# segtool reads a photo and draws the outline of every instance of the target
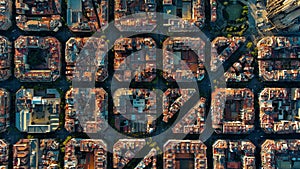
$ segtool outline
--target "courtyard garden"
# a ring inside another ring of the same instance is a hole
[[[226,22],[226,26],[224,27],[222,32],[223,32],[228,36],[242,36],[249,26],[248,23],[248,6],[244,4],[240,1],[234,0],[223,0],[221,4],[223,5],[222,11],[224,22]]]

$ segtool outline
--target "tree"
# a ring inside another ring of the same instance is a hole
[[[27,135],[27,139],[33,139],[34,137],[35,136],[29,135]]]
[[[72,138],[72,136],[67,136],[67,137],[63,143],[64,147]]]
[[[245,17],[241,18],[241,22],[245,22],[247,19],[248,18]]]
[[[253,43],[252,42],[248,42],[246,46],[249,50],[253,45]]]
[[[248,15],[248,10],[243,10],[242,15],[244,16]]]
[[[65,151],[65,147],[61,147],[61,152],[64,153]]]
[[[239,34],[237,35],[242,36],[244,32],[242,31],[241,31],[237,33]]]

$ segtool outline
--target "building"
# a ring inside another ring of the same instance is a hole
[[[61,47],[60,43],[56,38],[52,37],[25,36],[20,36],[15,42],[15,55],[14,59],[15,69],[15,77],[22,82],[51,82],[56,81],[60,77],[61,69]]]
[[[145,155],[145,156],[135,168],[136,169],[145,169],[151,167],[151,169],[157,169],[157,150],[154,148],[153,147],[147,155]]]
[[[200,30],[196,28],[201,28],[204,26],[205,22],[205,1],[203,0],[163,0],[163,12],[167,14],[170,14],[166,16],[164,16],[165,22],[164,20],[164,24],[166,27],[167,25],[170,32],[196,32]],[[169,15],[175,15],[173,17]]]
[[[0,139],[0,169],[8,169],[9,157],[9,144],[4,140]]]
[[[260,117],[260,121],[261,127],[265,132],[270,133],[279,133],[283,134],[294,133],[300,133],[300,88],[266,88],[259,94]]]
[[[113,168],[116,169],[121,169],[125,167],[128,162],[134,158],[136,154],[137,153],[146,145],[146,141],[143,139],[120,139],[114,144],[113,149]]]
[[[190,82],[194,80],[201,81],[205,76],[205,68],[204,64],[205,60],[205,42],[201,38],[179,37],[170,37],[163,42],[163,68],[164,72],[163,76],[166,80],[170,81],[185,82]]]
[[[254,58],[252,54],[248,52],[246,54],[242,54],[242,55],[237,62],[234,63],[224,74],[225,80],[228,82],[246,82],[251,80],[254,76]]]
[[[66,94],[65,99],[66,97],[65,114],[65,127],[67,131],[72,132],[81,132],[83,131],[87,133],[95,133],[106,130],[107,126],[108,122],[107,123],[108,115],[108,96],[105,90],[101,88],[91,89],[85,88],[87,89],[79,88],[71,88]]]
[[[78,81],[85,80],[93,78],[89,75],[95,74],[95,80],[101,82],[105,80],[108,76],[108,59],[107,54],[108,50],[108,46],[104,39],[92,37],[86,38],[71,37],[66,43],[65,51],[66,71],[66,75],[68,80],[72,80],[75,76],[74,80]],[[96,64],[93,66],[97,69],[89,68],[87,70],[87,65],[91,66],[93,65],[88,63],[95,63],[94,61],[96,58]],[[84,52],[87,51],[91,52],[87,58]],[[86,63],[82,63],[83,60]],[[93,69],[96,72],[92,72]],[[84,51],[82,54],[82,50]],[[79,61],[79,63],[76,62]]]
[[[5,89],[0,88],[0,132],[5,132],[10,125],[10,96],[9,92]]]
[[[108,1],[106,0],[102,0],[101,2],[90,0],[67,0],[67,25],[70,29],[71,31],[76,32],[95,32],[106,27],[108,23]]]
[[[107,147],[106,143],[102,140],[98,139],[87,139],[73,138],[66,143],[65,149],[64,164],[64,168],[81,168],[106,169],[107,167]]]
[[[249,89],[245,88],[233,89],[235,88],[218,88],[212,93],[211,112],[212,122],[212,126],[218,134],[222,133],[231,134],[235,134],[248,133],[254,130],[254,119],[255,115],[254,110],[254,96],[253,92]]]
[[[13,145],[13,169],[21,169],[19,168],[25,169],[29,168],[50,169],[54,169],[59,167],[59,143],[53,139],[40,139],[42,140],[34,139],[20,139],[17,143]]]
[[[300,168],[300,156],[299,152],[300,146],[300,140],[296,139],[297,140],[266,140],[261,146],[261,153],[262,169],[274,169],[278,168],[283,169],[289,169],[294,168],[292,169]]]
[[[3,81],[8,79],[12,74],[11,62],[12,60],[12,45],[10,41],[6,37],[0,36],[0,81]],[[1,4],[1,0],[0,3]],[[1,9],[1,6],[0,7]]]
[[[168,140],[164,145],[163,163],[164,169],[179,169],[183,168],[196,169],[205,169],[207,168],[206,145],[199,140]]]
[[[156,45],[155,41],[151,38],[142,38],[139,37],[135,38],[121,38],[116,40],[114,44],[114,71],[115,69],[114,77],[119,81],[130,81],[134,79],[137,82],[150,82],[156,78],[156,66],[157,62],[156,53]]]
[[[12,16],[12,4],[13,4],[11,0],[0,0],[0,30],[8,30],[12,25],[12,20],[11,22]]]
[[[116,129],[122,133],[138,133],[143,134],[147,133],[148,134],[154,132],[156,128],[156,120],[159,116],[157,109],[156,95],[156,91],[148,89],[130,89],[120,88],[114,92],[113,99],[114,97],[114,116],[113,116],[115,124]]]
[[[211,12],[211,22],[215,22],[217,19],[217,0],[210,0]]]
[[[33,0],[15,0],[16,12],[17,16],[16,17],[17,26],[22,30],[27,31],[52,31],[57,32],[62,25],[61,10],[61,0],[47,0],[43,1]]]
[[[164,92],[163,97],[162,103],[163,111],[163,122],[168,123],[169,121],[169,120],[173,118],[175,114],[179,113],[179,112],[181,108],[193,95],[196,91],[195,89],[190,89],[192,88],[186,89],[180,89],[176,88],[178,89],[168,89]]]
[[[206,98],[202,97],[201,97],[199,101],[193,106],[183,117],[172,129],[173,133],[177,133],[194,134],[200,134],[204,131],[205,127],[206,119],[205,113],[206,115]]]
[[[258,53],[259,75],[263,81],[300,81],[300,70],[298,69],[300,65],[300,37],[291,37],[273,36],[269,36],[263,38],[257,43]]]
[[[121,31],[132,31],[139,32],[143,31],[146,32],[150,32],[155,29],[156,25],[156,8],[157,6],[156,1],[152,0],[141,0],[137,1],[127,0],[115,0],[114,3],[114,23],[117,29]],[[128,17],[125,16],[130,16]]]
[[[281,30],[289,32],[299,32],[300,28],[300,2],[297,0],[267,0],[266,6],[267,16],[268,20],[272,23],[273,28],[271,29]]]
[[[211,55],[210,70],[214,72],[218,70],[226,60],[230,58],[232,54],[236,52],[241,45],[246,41],[246,38],[244,37],[233,37],[229,38],[223,37],[217,37],[211,42],[212,44]]]
[[[229,140],[217,140],[213,145],[213,161],[214,169],[247,169],[256,168],[255,161],[255,150],[256,148],[254,144],[247,140],[237,140],[233,141]]]
[[[59,125],[60,104],[61,98],[60,100],[60,95],[56,89],[46,89],[42,90],[26,89],[20,89],[16,94],[16,100],[15,105],[16,103],[16,127],[19,131],[23,132],[32,133],[46,133],[55,131]]]

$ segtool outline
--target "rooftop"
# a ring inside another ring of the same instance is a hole
[[[225,80],[228,82],[246,82],[251,80],[254,76],[254,63],[255,65],[254,57],[251,53],[247,52],[247,53],[242,55],[237,62],[234,63],[224,74]]]
[[[172,37],[165,40],[163,44],[163,66],[164,72],[163,77],[169,81],[190,82],[194,79],[200,81],[204,78],[205,74],[205,69],[204,65],[205,59],[205,42],[200,38],[178,37]]]
[[[10,98],[11,100],[10,95],[8,91],[6,89],[0,88],[0,132],[5,132],[10,125]]]
[[[202,133],[205,128],[206,118],[205,113],[206,115],[206,98],[201,97],[200,99],[183,117],[172,129],[174,133],[196,134],[198,134]]]
[[[300,16],[299,14],[300,8],[299,10],[300,5],[299,1],[293,0],[280,0],[270,1],[268,0],[264,2],[266,3],[257,3],[256,6],[259,9],[256,16],[256,23],[257,29],[258,29],[263,32],[283,32],[288,33],[295,32],[299,32],[300,28],[300,24],[299,20]]]
[[[102,0],[101,2],[90,0],[67,0],[67,24],[71,31],[76,32],[95,32],[106,27],[108,23],[108,1],[106,0]]]
[[[66,97],[65,114],[65,127],[67,131],[72,132],[81,132],[83,131],[87,133],[95,133],[103,131],[107,128],[108,108],[108,96],[105,90],[101,88],[94,89],[72,88],[66,93],[65,99]],[[90,98],[89,100],[85,100],[86,98]],[[75,104],[79,102],[81,104]],[[88,107],[85,105],[89,105]]]
[[[66,144],[65,149],[64,164],[64,168],[89,168],[106,169],[107,167],[107,147],[106,142],[105,144],[103,140],[97,139],[87,139],[73,138]]]
[[[300,72],[298,69],[300,65],[300,60],[299,62],[300,54],[300,37],[281,37],[279,36],[275,37],[268,36],[270,37],[265,37],[258,41],[257,45],[258,51],[259,76],[265,81],[300,81]]]
[[[218,88],[212,93],[211,114],[213,127],[217,133],[235,134],[248,133],[254,130],[254,116],[255,118],[254,109],[254,96],[253,92],[249,89],[245,88],[236,89],[230,88]]]
[[[232,54],[236,52],[240,46],[240,45],[246,41],[246,38],[244,37],[233,37],[229,38],[223,37],[216,37],[212,42],[211,41],[212,45],[211,55],[212,53],[210,66],[211,71],[217,71],[220,66],[227,60],[231,57]]]
[[[0,36],[0,81],[3,81],[8,79],[12,74],[11,61],[13,56],[12,55],[12,45],[10,41],[6,37]]]
[[[25,168],[23,169],[30,168],[57,168],[59,164],[59,143],[53,139],[40,139],[42,140],[34,139],[22,139],[17,142],[17,143],[13,145],[13,167],[14,169]]]
[[[113,96],[114,100],[114,114],[115,126],[120,132],[131,133],[150,133],[154,131],[156,127],[156,119],[159,115],[157,111],[156,95],[156,91],[148,89],[129,89],[121,88],[114,92]]]
[[[217,19],[217,0],[210,0],[211,12],[211,22],[215,22]]]
[[[115,26],[121,31],[135,31],[139,32],[144,31],[152,31],[156,26],[156,13],[155,15],[157,5],[155,1],[153,0],[138,1],[126,0],[115,0],[114,11]],[[134,17],[125,17],[129,15],[133,15]],[[138,15],[134,15],[135,13],[136,14],[139,13]]]
[[[157,64],[156,55],[156,45],[155,41],[151,38],[142,38],[139,37],[135,38],[123,38],[117,39],[114,45],[114,71],[115,69],[114,77],[119,81],[130,81],[134,78],[136,82],[150,82],[156,78],[156,68]]]
[[[213,145],[213,159],[214,169],[236,168],[244,169],[255,168],[256,168],[255,161],[255,150],[256,148],[254,144],[247,140],[238,140],[234,141],[224,140],[217,140]]]
[[[173,17],[166,16],[166,20],[164,24],[166,26],[168,26],[169,31],[172,32],[196,32],[200,30],[196,28],[200,28],[204,27],[205,21],[205,7],[204,0],[181,1],[179,1],[173,0],[164,0],[163,3],[163,12],[167,14],[174,15]],[[180,16],[178,18],[176,17],[174,16]]]
[[[165,92],[164,91],[162,103],[163,101],[163,121],[166,123],[168,123],[170,119],[172,119],[174,115],[178,113],[180,110],[181,106],[183,106],[187,100],[189,100],[193,95],[196,91],[195,89],[167,89]]]
[[[17,26],[22,30],[27,31],[52,31],[57,32],[62,25],[61,12],[61,0],[42,1],[28,0],[17,0],[15,1],[17,17],[16,15]]]
[[[113,147],[113,168],[120,169],[124,168],[129,161],[135,157],[136,153],[137,153],[146,145],[146,141],[143,139],[121,139],[115,143]]]
[[[0,139],[0,168],[2,169],[2,168],[4,169],[8,168],[9,158],[9,144],[4,140]]]
[[[149,153],[145,156],[135,168],[136,169],[145,169],[151,166],[151,169],[157,169],[157,150],[154,148],[152,148]]]
[[[261,127],[265,132],[270,133],[299,133],[300,131],[300,88],[265,88],[260,94],[259,98],[260,112],[260,121]]]
[[[46,133],[54,131],[58,128],[59,124],[60,103],[61,99],[60,100],[60,95],[56,89],[35,90],[33,89],[20,89],[16,94],[16,125],[17,129],[22,132],[35,133]]]
[[[206,150],[207,148],[204,143],[203,143],[199,140],[168,140],[164,145],[164,152],[163,157],[164,165],[164,169],[180,168],[199,169],[203,169],[207,168],[207,163]]]
[[[60,77],[61,65],[61,47],[60,43],[56,38],[52,37],[24,36],[20,36],[15,42],[15,55],[14,59],[15,69],[15,77],[19,79],[22,82],[51,82],[56,80]]]
[[[108,76],[108,59],[107,54],[108,48],[107,44],[104,39],[100,38],[92,37],[87,38],[71,37],[66,43],[65,51],[66,69],[66,75],[68,80],[76,79],[73,80],[82,80],[91,79],[94,73],[96,81],[104,81]],[[97,67],[96,72],[91,72],[95,69],[91,68],[87,68],[87,66],[93,66],[93,65],[88,62],[94,63],[95,60],[97,62],[93,67]],[[89,51],[89,57],[84,56],[86,51]],[[84,59],[84,63],[82,62]]]
[[[262,166],[266,167],[267,168],[279,168],[283,169],[294,168],[300,168],[300,158],[299,154],[300,144],[300,140],[296,139],[298,140],[266,140],[261,146],[261,154]]]
[[[8,30],[12,25],[12,2],[14,1],[10,0],[0,0],[0,30]]]

